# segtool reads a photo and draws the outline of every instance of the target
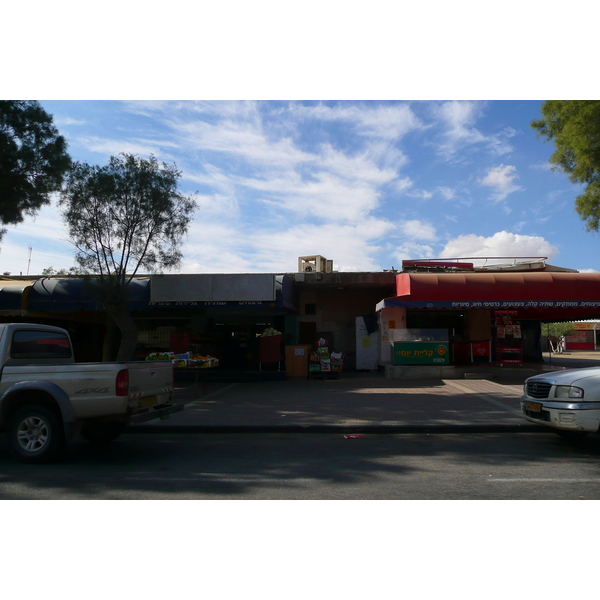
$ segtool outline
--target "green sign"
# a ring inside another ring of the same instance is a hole
[[[393,353],[393,365],[445,365],[449,364],[449,346],[448,342],[394,342]]]

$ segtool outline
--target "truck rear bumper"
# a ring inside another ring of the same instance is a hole
[[[597,432],[600,427],[600,403],[594,402],[585,403],[548,401],[540,401],[523,397],[521,401],[521,410],[525,419],[532,422],[563,430]]]

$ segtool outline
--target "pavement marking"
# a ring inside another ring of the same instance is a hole
[[[517,482],[523,482],[532,483],[545,482],[568,483],[600,483],[600,478],[488,478],[487,481],[492,482],[508,483]]]
[[[451,387],[455,387],[461,391],[471,394],[492,404],[509,412],[520,415],[520,411],[515,408],[497,400],[485,394],[479,393],[475,391],[467,386],[460,383],[454,380],[444,380],[445,384]]]

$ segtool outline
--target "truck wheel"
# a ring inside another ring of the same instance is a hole
[[[65,438],[63,425],[61,419],[50,408],[40,405],[27,405],[17,410],[10,418],[7,424],[7,434],[9,450],[14,457],[25,463],[36,463],[47,462],[57,457],[65,446]]]
[[[89,423],[82,426],[81,435],[87,441],[97,444],[106,444],[118,438],[123,432],[126,426],[124,423],[116,422],[101,422],[97,423]]]

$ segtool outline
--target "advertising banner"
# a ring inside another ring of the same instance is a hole
[[[449,346],[448,342],[393,342],[393,365],[445,365],[449,364]]]

